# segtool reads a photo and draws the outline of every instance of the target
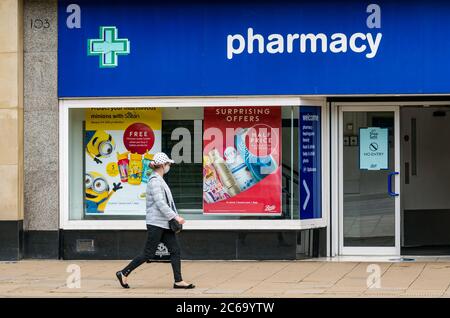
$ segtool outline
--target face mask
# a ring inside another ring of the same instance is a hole
[[[168,173],[170,169],[170,165],[165,165],[164,168],[164,174],[167,174]]]

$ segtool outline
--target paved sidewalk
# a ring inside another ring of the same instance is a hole
[[[170,263],[158,263],[144,264],[129,277],[129,282],[132,288],[127,290],[121,288],[115,278],[115,271],[124,266],[127,261],[36,261],[26,260],[15,263],[0,262],[0,297],[260,297],[421,297],[450,297],[450,262],[399,262],[391,263],[299,261],[281,262],[241,262],[183,261],[182,265],[184,278],[195,283],[197,288],[189,291],[172,289],[172,277]],[[72,263],[81,267],[81,288],[68,288],[66,281],[70,274],[67,270]],[[371,274],[366,271],[371,264],[377,264],[381,274],[381,288],[367,288],[367,279]]]

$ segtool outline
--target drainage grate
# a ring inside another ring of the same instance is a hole
[[[389,259],[389,261],[394,262],[415,262],[415,259],[414,258],[400,257],[401,258],[397,258]]]
[[[77,239],[76,244],[76,250],[78,253],[83,252],[95,252],[95,247],[94,240],[92,239]]]

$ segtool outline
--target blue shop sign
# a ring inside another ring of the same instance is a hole
[[[300,219],[322,218],[321,173],[321,107],[315,106],[300,106],[299,123],[299,174],[300,178],[299,183],[300,198],[299,215]]]
[[[196,1],[167,1],[163,2],[128,0],[60,0],[58,19],[58,90],[61,97],[257,95],[422,94],[450,93],[450,64],[448,60],[450,53],[450,1],[417,1],[384,0],[373,3],[354,0],[330,1],[220,1],[216,2]]]

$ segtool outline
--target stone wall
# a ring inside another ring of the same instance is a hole
[[[0,137],[0,148],[2,152],[0,156],[0,173],[2,181],[0,191],[0,260],[16,260],[21,258],[22,254],[23,194],[23,32],[22,28],[23,4],[21,0],[1,0],[0,5]]]
[[[58,109],[57,86],[57,0],[24,0],[24,7],[24,143],[24,208],[25,212],[24,221],[24,231],[57,231],[59,227],[59,205],[58,160]]]

